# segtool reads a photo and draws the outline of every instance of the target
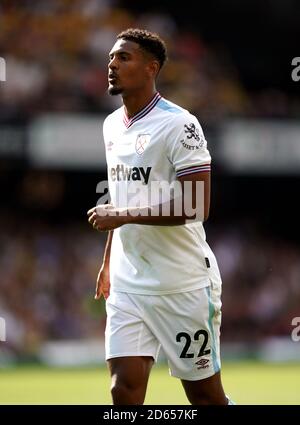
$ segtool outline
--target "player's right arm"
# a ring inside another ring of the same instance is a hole
[[[100,299],[102,294],[105,299],[109,298],[108,297],[110,292],[110,282],[109,267],[111,247],[112,239],[113,235],[113,231],[109,231],[107,240],[106,245],[104,250],[103,261],[97,277],[95,297],[95,299]]]

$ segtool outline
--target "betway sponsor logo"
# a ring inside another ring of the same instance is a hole
[[[117,164],[117,166],[115,167],[111,167],[110,170],[110,174],[112,181],[116,181],[127,180],[140,181],[144,180],[145,184],[147,184],[148,183],[150,174],[152,167],[148,167],[145,169],[142,167],[128,167],[123,165],[125,164]]]

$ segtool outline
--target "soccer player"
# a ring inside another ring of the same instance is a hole
[[[171,375],[180,379],[188,399],[194,405],[225,405],[231,403],[224,393],[221,381],[219,339],[221,316],[221,280],[215,256],[206,241],[202,222],[208,218],[210,201],[210,167],[211,159],[201,127],[197,119],[186,110],[163,98],[156,89],[156,79],[167,58],[165,43],[158,35],[142,29],[129,29],[117,35],[117,40],[109,54],[108,75],[109,95],[122,95],[123,105],[106,118],[103,128],[111,204],[94,207],[88,211],[89,221],[96,230],[109,232],[103,262],[98,275],[95,298],[99,299],[103,295],[106,300],[107,321],[105,334],[106,342],[106,356],[112,379],[111,392],[114,404],[143,404],[150,372],[162,346],[167,358]],[[130,185],[139,183],[139,188],[150,189],[153,183],[162,181],[171,184],[177,182],[182,189],[182,198],[191,197],[193,207],[197,206],[197,182],[204,187],[203,213],[200,221],[197,212],[187,215],[184,208],[177,214],[174,199],[163,200],[155,206],[150,202],[136,206],[125,202],[126,195],[131,196]],[[162,208],[166,203],[169,207],[169,214]]]

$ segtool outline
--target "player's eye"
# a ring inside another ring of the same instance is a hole
[[[120,54],[120,58],[123,62],[124,61],[128,60],[128,55],[126,54]]]

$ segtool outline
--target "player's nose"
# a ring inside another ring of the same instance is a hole
[[[112,71],[117,69],[118,68],[118,64],[117,63],[116,58],[113,58],[108,64],[108,69]]]

